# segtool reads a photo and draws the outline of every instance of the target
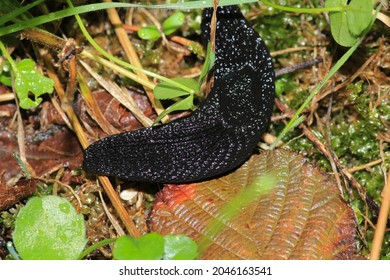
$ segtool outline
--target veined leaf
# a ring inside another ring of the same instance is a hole
[[[342,199],[334,179],[307,162],[302,156],[282,149],[263,152],[259,155],[255,155],[236,171],[226,176],[205,182],[183,185],[166,185],[155,201],[150,218],[151,230],[164,234],[184,234],[199,243],[206,237],[210,238],[209,246],[202,250],[199,258],[206,259],[352,259],[356,250],[356,226],[353,211]],[[253,197],[246,205],[239,208],[238,214],[231,218],[224,207],[237,197],[239,193],[256,183],[267,174],[274,174],[275,183],[272,189],[264,188]],[[222,227],[210,234],[210,225],[217,221]]]

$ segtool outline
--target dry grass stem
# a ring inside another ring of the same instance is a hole
[[[117,9],[112,8],[107,10],[108,15],[111,22],[115,29],[116,34],[123,49],[125,53],[131,64],[139,68],[143,68],[139,58],[132,43],[131,42],[126,31],[122,26],[122,22],[116,10]],[[161,114],[164,110],[163,106],[162,106],[160,101],[154,98],[153,92],[149,89],[144,87],[144,89],[151,103],[157,114]],[[150,80],[144,73],[140,72],[135,72],[139,77],[145,80]],[[110,0],[103,0],[106,2],[113,2]],[[168,118],[164,118],[164,122],[170,119]]]
[[[383,242],[384,235],[386,230],[386,226],[389,215],[390,207],[390,184],[388,183],[384,188],[382,204],[380,210],[373,241],[372,246],[371,254],[370,255],[370,259],[374,260],[378,260],[380,256],[381,247]],[[389,182],[390,180],[390,169],[387,176],[387,182]]]

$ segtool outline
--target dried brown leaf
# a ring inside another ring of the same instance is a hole
[[[34,170],[37,176],[42,176],[54,172],[63,167],[68,167],[71,169],[81,166],[82,156],[82,151],[78,142],[73,133],[68,130],[64,129],[53,128],[44,132],[33,132],[29,129],[26,138],[26,152],[27,160]],[[30,195],[35,191],[36,185],[36,180],[21,180],[23,173],[13,154],[18,152],[18,145],[16,135],[17,134],[3,130],[0,134],[0,210],[6,209],[22,199]]]

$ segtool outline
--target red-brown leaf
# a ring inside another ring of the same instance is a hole
[[[355,221],[353,211],[342,199],[334,179],[307,162],[302,156],[285,150],[275,150],[256,155],[234,172],[224,177],[201,183],[185,185],[167,185],[157,197],[150,218],[151,230],[164,234],[184,234],[198,241],[206,235],[208,225],[220,215],[220,209],[225,205],[243,189],[248,186],[261,176],[270,173],[275,174],[277,183],[271,192],[261,195],[239,212],[237,216],[230,220],[218,234],[212,237],[211,244],[202,254],[202,259],[353,259],[356,250],[355,237]]]

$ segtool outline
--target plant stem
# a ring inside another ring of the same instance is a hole
[[[12,58],[7,50],[7,49],[4,44],[3,44],[1,40],[0,43],[0,50],[1,52],[5,57],[10,64],[13,71],[17,71],[17,66],[13,59]]]
[[[261,2],[265,4],[265,5],[276,9],[285,11],[289,12],[304,13],[313,13],[332,12],[340,12],[344,10],[344,7],[340,6],[336,7],[316,8],[302,8],[288,7],[276,4],[274,4],[271,2],[267,0],[261,0]]]
[[[84,250],[80,255],[78,259],[80,260],[82,259],[90,253],[95,250],[101,247],[109,244],[115,242],[117,238],[113,238],[109,239],[105,239],[93,244]]]
[[[16,260],[21,260],[20,256],[18,254],[13,246],[12,242],[10,241],[8,241],[6,245],[8,250],[12,257]]]
[[[91,37],[81,19],[79,15],[74,15],[77,21],[82,32],[90,44],[100,53],[107,58],[122,66],[123,67],[131,69],[131,70],[141,72],[147,75],[165,82],[173,86],[181,89],[191,94],[196,93],[192,89],[182,84],[165,77],[138,67],[134,66],[119,59],[115,57],[106,51],[97,44],[95,40]],[[136,79],[130,78],[137,82],[152,89],[154,88],[154,84],[153,87],[150,82],[142,82],[138,76]],[[67,0],[68,5],[73,8],[73,3],[69,0]]]
[[[370,256],[371,261],[372,260],[378,260],[380,257],[380,253],[385,233],[386,229],[386,224],[389,216],[390,204],[390,170],[388,171],[387,180],[387,185],[384,186],[383,197],[382,203],[379,214],[378,221],[376,227],[372,244],[372,248]]]
[[[106,67],[110,68],[118,73],[119,73],[146,87],[153,89],[154,89],[155,85],[155,84],[149,81],[147,81],[138,77],[137,75],[130,71],[121,67],[114,63],[99,56],[97,56],[93,54],[86,50],[83,50],[80,54],[80,55],[91,59]]]

